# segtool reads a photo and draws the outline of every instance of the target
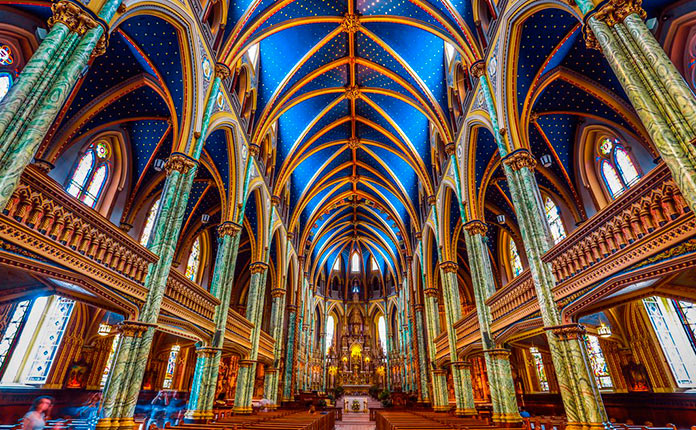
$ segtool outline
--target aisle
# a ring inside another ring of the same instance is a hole
[[[337,430],[374,430],[376,427],[376,423],[369,420],[369,413],[362,413],[344,412],[343,414],[342,421],[336,421],[335,428]]]

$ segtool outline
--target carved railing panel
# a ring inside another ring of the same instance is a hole
[[[694,217],[672,179],[671,174],[665,164],[661,163],[612,203],[587,221],[544,255],[543,260],[551,264],[557,283],[555,294],[557,299],[564,297],[583,287],[593,284],[650,256],[668,247],[694,235]]]
[[[511,281],[503,288],[497,291],[486,300],[486,303],[490,308],[493,327],[503,324],[504,325],[509,321],[517,318],[521,309],[525,309],[531,311],[539,307],[536,301],[536,294],[530,271],[527,269]]]
[[[251,336],[253,325],[249,320],[231,308],[228,312],[228,316],[225,337],[228,340],[247,350],[251,349]]]
[[[172,269],[169,274],[167,281],[165,292],[165,300],[162,305],[164,310],[170,310],[174,312],[183,310],[187,310],[187,317],[207,328],[207,327],[214,317],[215,307],[220,303],[218,299],[194,282],[187,278],[184,274]]]
[[[263,357],[270,361],[274,361],[274,355],[275,341],[272,336],[264,331],[260,331],[259,352],[259,358]]]
[[[19,184],[0,217],[0,237],[30,250],[52,261],[63,265],[123,292],[137,297],[142,295],[142,287],[150,264],[159,258],[117,227],[96,211],[69,195],[60,185],[32,165],[25,169]]]

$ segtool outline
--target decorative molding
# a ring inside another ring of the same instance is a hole
[[[255,262],[249,265],[249,267],[252,274],[261,274],[268,270],[269,266],[267,263],[263,262]]]
[[[527,149],[522,148],[514,151],[510,153],[502,159],[503,163],[508,166],[514,171],[522,170],[522,168],[528,168],[532,171],[535,167],[536,163],[536,159],[532,156],[531,152]],[[500,129],[501,134],[504,134],[502,129]]]
[[[177,152],[170,155],[165,165],[165,170],[168,176],[175,171],[176,171],[182,174],[187,174],[190,170],[198,165],[198,162],[192,158],[182,153]]]
[[[218,234],[220,237],[229,236],[235,237],[242,229],[242,226],[239,224],[231,221],[227,221],[219,225],[217,229]]]
[[[468,222],[463,225],[464,229],[471,235],[480,235],[485,237],[487,232],[487,227],[486,223],[480,220],[473,220]]]

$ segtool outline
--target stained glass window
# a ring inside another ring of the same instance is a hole
[[[637,167],[632,160],[627,150],[618,139],[612,139],[604,137],[598,144],[598,157],[601,176],[612,198],[616,198],[640,179],[640,174]]]
[[[636,168],[625,149],[621,146],[616,146],[615,151],[615,158],[616,164],[623,180],[627,188],[633,185],[640,177],[640,176]]]
[[[682,322],[686,329],[692,344],[696,349],[696,306],[694,303],[682,301],[675,301],[674,303],[679,313],[680,318]]]
[[[599,388],[602,389],[612,388],[613,386],[612,382],[604,356],[602,352],[598,338],[592,335],[585,335],[584,339],[591,367]]]
[[[143,246],[147,246],[149,240],[154,226],[157,213],[159,207],[160,201],[159,197],[153,204],[148,212],[146,221],[141,235],[140,242]]]
[[[385,355],[387,352],[387,337],[385,320],[383,316],[379,316],[377,325],[380,343],[380,344]]]
[[[17,304],[7,325],[0,341],[0,369],[2,369],[4,362],[13,346],[29,309],[31,304],[30,299]]]
[[[0,102],[4,98],[9,91],[13,84],[13,80],[11,75],[7,73],[0,73]]]
[[[40,384],[45,383],[47,377],[71,315],[74,305],[74,301],[63,297],[58,297],[52,304],[38,333],[39,337],[36,342],[29,362],[29,371],[26,376],[25,383]]]
[[[4,45],[0,45],[0,66],[5,66],[12,65],[14,61],[14,59],[11,47],[8,45],[2,44]]]
[[[340,270],[340,257],[337,257],[334,263],[332,270],[336,271]]]
[[[357,252],[352,253],[351,262],[351,272],[355,273],[360,271],[360,258]]]
[[[67,192],[91,207],[95,207],[104,188],[109,176],[109,168],[108,159],[110,155],[109,147],[103,141],[90,145],[80,159],[68,183]]]
[[[105,367],[103,371],[102,376],[100,383],[100,388],[104,388],[108,379],[113,363],[113,360],[117,349],[118,343],[120,339],[120,334],[116,334],[113,338],[108,358],[107,359]]]
[[[678,385],[682,387],[690,387],[696,385],[696,355],[672,302],[660,297],[650,297],[643,300],[645,308],[663,351]]]
[[[200,265],[200,244],[199,237],[197,237],[192,246],[189,256],[186,268],[185,275],[186,277],[195,282],[197,277]]]
[[[379,270],[376,260],[373,257],[371,260],[371,269],[372,271],[376,271]]]
[[[557,243],[561,240],[566,236],[566,232],[561,219],[560,212],[556,204],[547,196],[545,199],[544,205],[546,217],[553,237],[554,243]]]
[[[532,357],[534,364],[536,368],[537,374],[539,381],[541,391],[549,391],[549,384],[547,379],[543,362],[542,355],[536,347],[530,347],[529,350],[530,354]]]
[[[171,348],[167,364],[165,376],[163,383],[163,388],[168,389],[172,387],[173,378],[176,367],[177,358],[180,350],[180,345],[176,344]]]
[[[330,348],[331,348],[334,336],[335,322],[333,316],[329,315],[327,319],[326,327],[325,348],[325,354],[328,354]]]
[[[513,239],[511,237],[509,240],[509,247],[510,261],[512,272],[514,277],[518,276],[523,270],[521,259],[518,252],[516,245]]]

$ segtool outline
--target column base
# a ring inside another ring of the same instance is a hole
[[[522,427],[523,421],[521,417],[518,413],[506,413],[496,414],[494,413],[491,418],[494,425],[500,428],[517,428]]]
[[[474,408],[465,408],[463,409],[456,409],[455,414],[455,415],[460,416],[471,416],[478,415],[478,411]]]
[[[247,406],[242,406],[238,407],[235,407],[233,410],[235,414],[251,414],[252,412],[252,408],[251,406],[245,407]]]
[[[436,412],[447,412],[450,410],[450,406],[448,404],[447,406],[435,405],[437,406],[433,406],[433,411]]]
[[[212,420],[214,416],[213,411],[208,411],[188,410],[184,416],[184,423],[194,423],[196,424],[201,423],[207,423]]]
[[[113,418],[101,418],[97,423],[95,429],[98,430],[133,430],[135,426],[135,422],[132,417],[115,417]]]
[[[597,423],[572,422],[571,422],[568,422],[566,426],[566,430],[604,430],[612,427],[610,423],[597,422]]]

